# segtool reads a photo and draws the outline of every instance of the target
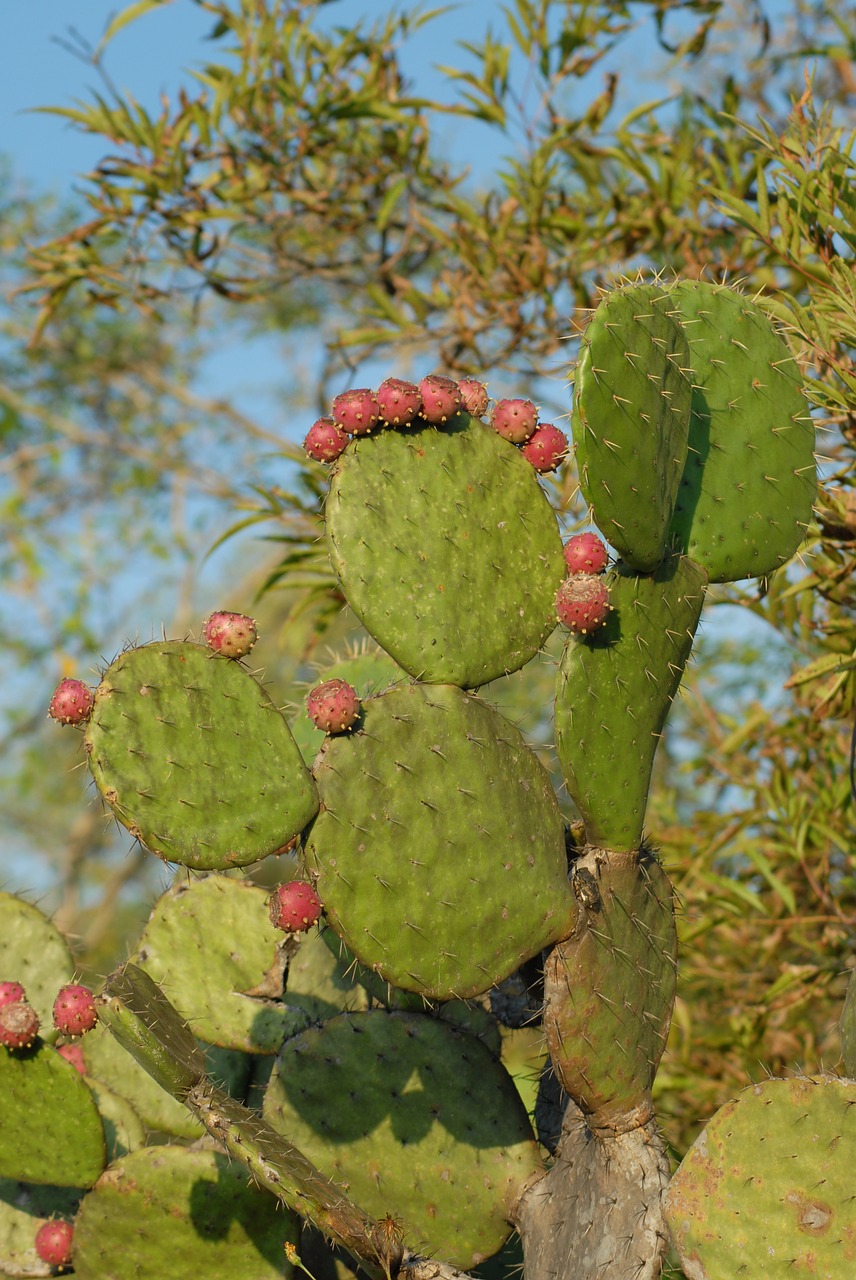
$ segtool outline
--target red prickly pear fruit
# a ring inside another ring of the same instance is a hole
[[[94,996],[88,988],[80,984],[69,984],[59,990],[53,1006],[53,1019],[55,1028],[64,1036],[76,1037],[91,1031],[97,1023],[97,1014]]]
[[[486,413],[489,400],[487,390],[484,384],[474,379],[464,379],[459,381],[458,385],[462,401],[462,407],[474,417],[481,418]]]
[[[381,421],[390,426],[401,426],[409,424],[422,409],[422,397],[418,387],[413,383],[390,377],[380,384],[376,393],[380,411]]]
[[[429,424],[440,425],[459,412],[462,405],[462,399],[458,384],[452,379],[439,375],[428,375],[419,382],[419,389],[422,399],[421,415]]]
[[[590,532],[586,532],[571,537],[563,548],[564,557],[569,573],[597,574],[603,571],[608,563],[608,554],[605,544],[598,536]]]
[[[496,403],[491,413],[490,426],[503,438],[515,444],[523,444],[532,436],[536,428],[538,415],[536,406],[530,400],[516,399],[503,399]]]
[[[203,635],[208,647],[228,658],[240,658],[249,653],[256,642],[258,635],[255,621],[247,616],[235,612],[219,611],[211,614],[203,625]]]
[[[38,1015],[30,1005],[23,1001],[16,1001],[0,1008],[0,1043],[10,1049],[30,1048],[38,1033],[40,1025]]]
[[[307,697],[307,710],[310,718],[316,727],[329,734],[341,733],[350,729],[358,719],[361,709],[361,704],[353,687],[344,680],[333,678],[315,687]]]
[[[40,1260],[54,1267],[65,1267],[71,1264],[74,1229],[72,1223],[59,1219],[52,1219],[41,1226],[35,1236],[35,1250]]]
[[[287,932],[304,932],[311,928],[319,919],[322,909],[322,903],[313,887],[304,881],[292,881],[279,886],[269,900],[269,912],[271,921],[274,926]]]
[[[65,677],[57,686],[50,701],[48,715],[62,724],[80,725],[89,719],[94,703],[94,696],[92,690],[80,680]]]
[[[13,1003],[26,1002],[27,997],[24,988],[20,983],[13,981],[0,982],[0,1008]]]
[[[558,589],[556,600],[556,609],[559,620],[575,633],[585,635],[589,634],[603,625],[610,610],[607,586],[599,576],[586,573],[577,573],[567,578]]]
[[[83,1050],[81,1046],[73,1043],[61,1045],[57,1050],[58,1054],[71,1064],[81,1075],[86,1075],[87,1071]]]
[[[343,431],[356,436],[369,434],[380,422],[380,407],[376,394],[368,388],[350,389],[334,398],[332,406],[332,414],[335,425]]]
[[[539,474],[546,474],[557,470],[568,453],[569,443],[567,436],[551,423],[539,423],[534,432],[521,448],[522,454]]]
[[[316,461],[327,463],[335,461],[344,451],[349,443],[349,437],[341,430],[332,417],[322,417],[313,424],[303,441],[304,448],[307,454]]]

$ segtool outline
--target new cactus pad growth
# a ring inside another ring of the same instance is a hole
[[[297,1266],[299,1219],[345,1251],[369,1280],[459,1280],[455,1267],[504,1266],[517,1231],[528,1280],[656,1280],[669,1238],[662,1202],[670,1161],[655,1118],[656,1074],[670,1028],[677,960],[674,891],[643,833],[655,753],[690,654],[709,582],[769,572],[796,551],[814,495],[813,438],[787,350],[759,308],[725,286],[625,284],[605,296],[583,333],[571,421],[581,490],[613,552],[591,532],[563,541],[546,476],[564,460],[568,441],[522,397],[489,405],[483,383],[432,376],[343,392],[305,438],[309,455],[331,465],[322,518],[336,590],[365,630],[364,648],[323,665],[291,723],[231,649],[169,640],[127,649],[109,665],[92,697],[83,736],[87,763],[105,803],[136,841],[180,869],[155,905],[131,956],[86,1009],[100,1019],[83,1044],[54,1050],[48,1012],[74,971],[70,952],[38,909],[0,893],[0,1027],[20,1016],[25,985],[45,1035],[0,1052],[0,1177],[77,1196],[38,1213],[76,1218],[75,1264],[84,1280],[218,1274],[249,1280],[282,1274],[284,1241]],[[764,1092],[757,1113],[730,1112],[685,1159],[668,1198],[669,1223],[687,1274],[732,1280],[745,1260],[773,1278],[814,1250],[833,1268],[854,1228],[844,1165],[851,1090],[815,1081]],[[523,733],[492,704],[492,686],[540,657],[556,629],[555,742],[566,798]],[[512,1036],[531,1031],[538,1040],[539,1081],[524,1078]],[[162,1137],[144,1147],[144,1124]]]

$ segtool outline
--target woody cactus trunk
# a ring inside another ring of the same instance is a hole
[[[813,433],[794,360],[760,308],[727,286],[633,282],[606,295],[583,335],[571,420],[580,487],[616,557],[593,593],[610,608],[559,611],[571,622],[555,681],[555,749],[580,821],[565,822],[548,774],[520,732],[477,690],[542,655],[569,570],[528,427],[515,440],[452,401],[397,423],[368,392],[355,420],[327,422],[318,437],[331,470],[325,513],[328,550],[344,596],[379,649],[344,661],[324,675],[359,694],[359,706],[332,704],[323,732],[301,715],[290,725],[242,662],[209,645],[167,640],[125,650],[106,670],[81,724],[87,761],[102,797],[134,837],[180,871],[157,905],[128,963],[107,979],[98,1001],[101,1026],[83,1040],[82,1079],[45,1033],[27,1050],[0,1050],[1,1143],[0,1271],[44,1276],[26,1230],[52,1214],[74,1219],[73,1269],[83,1280],[214,1275],[260,1280],[307,1264],[321,1277],[332,1265],[318,1238],[338,1247],[338,1264],[378,1278],[448,1276],[498,1258],[511,1270],[521,1245],[526,1280],[641,1280],[658,1275],[672,1234],[689,1277],[736,1274],[723,1215],[689,1164],[664,1216],[669,1167],[651,1097],[675,996],[677,950],[673,888],[642,833],[656,744],[690,655],[708,584],[771,574],[790,559],[808,532],[816,486]],[[73,964],[61,938],[37,909],[8,896],[0,900],[0,980],[20,981],[45,1010]],[[266,892],[234,872],[295,846],[302,874],[324,909],[320,928],[310,928],[313,894],[303,891],[298,922],[284,934],[268,916]],[[537,1088],[527,1079],[526,1038],[535,1026],[550,1053]],[[792,1214],[777,1237],[784,1275],[799,1249],[799,1226]],[[763,1106],[749,1127],[779,1123]]]

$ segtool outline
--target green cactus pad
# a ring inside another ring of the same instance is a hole
[[[39,908],[12,894],[0,893],[0,982],[17,981],[24,987],[28,1001],[39,1016],[41,1038],[49,1043],[55,1041],[58,1035],[52,1021],[53,1004],[60,987],[73,981],[74,963],[67,943],[56,927]]]
[[[190,1111],[159,1084],[155,1080],[120,1043],[106,1025],[101,1025],[83,1039],[82,1045],[88,1076],[99,1086],[103,1084],[131,1104],[145,1126],[171,1136],[192,1139],[202,1136],[204,1129]]]
[[[585,822],[587,842],[602,848],[630,851],[640,847],[651,773],[659,738],[691,650],[705,595],[705,571],[684,557],[669,557],[651,576],[639,577],[621,563],[606,576],[612,609],[604,626],[587,636],[569,635],[558,673],[555,706],[556,744],[568,790]]]
[[[673,546],[704,566],[712,583],[770,574],[791,558],[807,534],[816,492],[814,429],[801,389],[801,374],[785,343],[759,306],[728,287],[697,281],[681,281],[668,291],[688,339],[694,389],[688,453],[670,532]]]
[[[359,978],[352,970],[351,958],[338,957],[339,940],[335,938],[335,949],[328,944],[326,935],[331,932],[314,931],[301,942],[296,954],[289,962],[287,982],[287,998],[290,1005],[297,1005],[304,1009],[313,1020],[323,1020],[345,1010],[355,1011],[368,1009],[369,995]]]
[[[466,1269],[498,1251],[510,1234],[509,1214],[525,1185],[542,1171],[542,1163],[526,1112],[507,1073],[482,1043],[439,1020],[421,1014],[375,1010],[366,1013],[344,1014],[285,1043],[269,1086],[264,1111],[269,1123],[291,1139],[371,1215],[401,1218],[408,1243]]]
[[[533,469],[517,449],[483,424],[461,412],[439,429],[432,427],[382,431],[354,442],[334,465],[326,511],[329,555],[349,603],[371,634],[406,671],[422,680],[473,688],[523,666],[539,649],[555,627],[554,598],[565,569],[557,521]]]
[[[267,905],[269,894],[257,886],[214,874],[173,884],[158,900],[141,936],[134,960],[155,980],[192,1026],[194,1034],[207,1042],[250,1053],[276,1053],[285,1035],[300,1029],[308,1021],[304,1012],[287,1007],[277,998],[282,990],[282,969],[278,949],[284,935],[270,923]],[[254,994],[261,986],[268,994]]]
[[[482,993],[573,927],[576,905],[567,882],[563,824],[549,777],[514,726],[486,703],[452,685],[410,685],[365,702],[361,731],[328,739],[314,770],[322,799],[321,811],[305,840],[305,860],[324,904],[326,920],[359,960],[395,986],[439,1000]]]
[[[350,683],[361,700],[383,691],[392,686],[409,680],[408,676],[392,658],[374,644],[363,644],[356,652],[330,662],[320,670],[307,691],[316,685],[332,679],[341,679]],[[325,733],[316,727],[309,717],[304,699],[296,716],[289,724],[305,762],[311,766],[326,737]]]
[[[827,1076],[770,1079],[751,1087],[719,1109],[684,1158],[667,1191],[664,1211],[685,1274],[701,1280],[732,1280],[743,1275],[771,1280],[792,1280],[797,1276],[820,1280],[841,1280],[854,1274],[856,1230],[856,1199],[853,1194],[853,1153],[856,1148],[856,1082]]]
[[[35,1253],[34,1236],[45,1220],[55,1217],[71,1219],[76,1212],[83,1190],[75,1188],[29,1184],[0,1178],[0,1275],[19,1277],[46,1277],[56,1274],[49,1265],[41,1261]]]
[[[58,1055],[53,1047],[37,1041],[31,1050],[11,1051],[0,1047],[0,1098],[2,1102],[2,1122],[0,1126],[0,1177],[53,1186],[88,1187],[96,1181],[107,1161],[104,1132],[93,1095],[81,1075]]]
[[[227,1277],[231,1280],[273,1280],[292,1273],[283,1253],[284,1242],[297,1240],[297,1222],[269,1192],[250,1186],[246,1172],[224,1155],[212,1151],[163,1146],[139,1150],[111,1164],[81,1205],[75,1229],[74,1258],[76,1280],[161,1280],[198,1280],[199,1276]]]
[[[687,373],[690,359],[686,339],[671,314],[669,291],[658,284],[634,284],[612,291],[602,299],[584,333],[576,375],[572,426],[581,490],[592,508],[599,528],[629,566],[643,573],[654,569],[666,552],[669,527],[686,459],[692,388]]]
[[[241,665],[194,643],[174,641],[153,643],[123,653],[109,666],[95,694],[95,705],[85,733],[85,745],[95,783],[121,823],[148,848],[162,858],[198,869],[222,869],[245,865],[279,850],[311,819],[317,807],[316,791],[286,722],[265,691]]]
[[[623,1117],[646,1120],[651,1114],[651,1085],[666,1042],[676,989],[677,942],[672,889],[666,874],[648,853],[639,860],[629,856],[602,863],[594,852],[575,863],[574,876],[587,875],[588,893],[579,892],[586,905],[573,936],[552,949],[546,960],[544,1026],[553,1067],[563,1087],[598,1127],[621,1126]]]
[[[141,1119],[128,1100],[107,1088],[104,1084],[93,1079],[88,1079],[87,1083],[92,1091],[104,1128],[107,1156],[108,1162],[117,1159],[146,1144],[146,1131]]]

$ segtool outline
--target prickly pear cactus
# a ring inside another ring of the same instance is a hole
[[[77,683],[51,701],[51,715],[80,738],[103,801],[138,841],[179,870],[96,1002],[101,1026],[75,1045],[52,1046],[51,1001],[73,970],[67,946],[35,907],[0,896],[0,1273],[42,1275],[26,1235],[38,1214],[74,1218],[73,1267],[86,1280],[141,1276],[267,1276],[301,1265],[301,1226],[313,1226],[373,1280],[442,1280],[522,1245],[526,1280],[565,1275],[571,1257],[576,1280],[655,1280],[669,1239],[662,1202],[670,1171],[651,1096],[675,998],[676,940],[672,886],[642,833],[655,752],[692,649],[708,583],[770,573],[793,555],[807,527],[814,493],[813,436],[790,355],[760,309],[723,285],[633,282],[604,297],[582,339],[572,418],[579,484],[615,554],[565,551],[543,477],[562,464],[568,442],[523,399],[489,406],[483,387],[427,378],[421,388],[396,379],[340,397],[306,436],[307,455],[329,471],[325,539],[341,592],[369,635],[362,650],[329,664],[290,723],[240,659],[247,647],[168,640],[125,650],[92,691]],[[791,1084],[763,1102],[780,1188],[777,1259],[809,1259],[798,1233],[852,1230],[832,1131],[846,1133],[845,1086]],[[687,1157],[669,1196],[669,1218],[689,1275],[736,1275],[741,1257],[767,1257],[759,1224],[770,1210],[759,1174],[755,1211],[744,1175],[729,1185],[737,1163],[760,1169],[751,1116],[739,1139],[722,1136],[722,1185],[707,1188],[702,1149]],[[558,624],[565,628],[553,709],[557,755],[575,812],[564,812],[536,751],[491,702],[489,683],[534,661]],[[826,1099],[808,1126],[828,1155],[829,1205],[787,1161],[807,1096]],[[281,884],[272,897],[252,881],[252,865],[273,855]],[[737,1253],[709,1243],[732,1232]],[[28,1013],[16,984],[27,985],[36,1013]]]

